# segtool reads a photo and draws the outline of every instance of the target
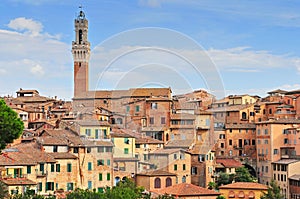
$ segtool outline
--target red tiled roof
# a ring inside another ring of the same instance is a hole
[[[149,191],[152,192],[160,194],[169,194],[175,196],[213,196],[217,196],[221,194],[217,192],[212,190],[206,189],[202,187],[197,186],[192,184],[184,183],[180,183],[182,184],[177,184],[169,187],[157,190],[153,190]]]
[[[34,185],[38,184],[33,181],[26,178],[8,178],[6,179],[2,179],[1,181],[7,185],[9,186],[12,185]]]
[[[224,167],[229,168],[236,168],[244,166],[238,161],[233,159],[229,159],[223,158],[225,159],[216,159],[216,163],[218,164],[222,164]]]
[[[263,184],[252,182],[235,182],[235,183],[224,185],[219,187],[219,189],[252,189],[267,190],[268,188],[269,187]]]

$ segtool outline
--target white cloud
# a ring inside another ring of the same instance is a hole
[[[24,88],[41,90],[39,92],[48,91],[47,96],[53,96],[57,95],[62,98],[69,99],[73,96],[68,94],[73,91],[72,84],[72,59],[70,49],[71,44],[64,43],[59,40],[60,36],[59,34],[53,35],[43,32],[43,26],[40,22],[30,19],[18,18],[10,22],[8,26],[14,30],[0,30],[0,43],[6,48],[0,48],[1,59],[0,62],[0,79],[1,91],[11,95],[13,93],[20,87]],[[43,77],[43,81],[41,81],[41,77]],[[62,97],[58,95],[62,93]]]
[[[210,49],[207,51],[209,55],[219,68],[222,70],[241,72],[257,72],[265,70],[263,69],[276,68],[282,68],[291,67],[300,68],[300,58],[291,57],[286,55],[275,55],[270,52],[266,51],[258,51],[252,50],[248,47],[235,47],[237,48],[223,49]]]
[[[44,69],[43,68],[43,67],[38,64],[34,65],[36,66],[31,67],[30,72],[31,70],[31,73],[35,75],[41,77],[39,76],[43,76],[45,73]]]
[[[41,32],[43,29],[43,25],[39,22],[32,19],[27,19],[23,17],[18,18],[14,19],[9,22],[8,27],[14,30],[19,31],[23,31],[26,33],[28,33],[33,36],[38,36]]]

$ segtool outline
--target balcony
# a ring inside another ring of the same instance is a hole
[[[37,177],[46,177],[47,175],[47,173],[43,171],[37,171],[36,174]]]

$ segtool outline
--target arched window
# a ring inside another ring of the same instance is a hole
[[[83,35],[81,28],[79,31],[79,44],[81,44],[82,43]]]
[[[161,179],[159,178],[155,178],[154,183],[154,188],[161,188]]]
[[[166,187],[172,186],[172,180],[169,176],[167,179],[166,177]]]
[[[182,179],[182,183],[185,183],[186,181],[186,176],[183,176]]]
[[[243,191],[240,191],[238,197],[241,198],[245,198],[245,195]]]

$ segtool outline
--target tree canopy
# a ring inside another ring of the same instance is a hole
[[[261,196],[261,199],[283,199],[284,197],[285,196],[281,194],[281,192],[280,188],[277,184],[276,181],[272,180],[271,179],[270,185],[266,193],[263,194],[263,196]]]
[[[236,172],[234,178],[235,182],[253,182],[255,180],[249,172],[250,171],[246,168],[244,167],[241,167],[237,168],[235,172]]]
[[[5,101],[1,99],[0,102],[0,151],[6,147],[8,143],[12,143],[14,139],[16,139],[20,137],[24,128],[24,125],[20,118],[18,117],[17,113],[8,106],[6,105]]]

